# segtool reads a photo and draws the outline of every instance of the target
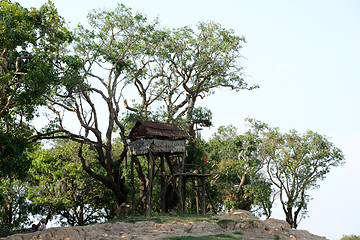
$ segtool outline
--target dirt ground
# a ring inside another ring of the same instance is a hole
[[[290,229],[288,224],[284,221],[273,219],[262,221],[245,211],[236,211],[232,213],[225,213],[215,216],[219,221],[203,221],[197,222],[171,221],[164,223],[158,223],[154,221],[142,221],[133,223],[123,222],[98,224],[94,225],[78,227],[62,227],[50,228],[44,231],[24,234],[17,234],[1,239],[26,240],[92,240],[133,239],[146,240],[159,239],[180,236],[201,236],[221,234],[232,234],[241,232],[244,239],[267,239],[271,240],[275,239],[308,240],[324,240],[327,238],[314,235],[304,230],[300,230]]]

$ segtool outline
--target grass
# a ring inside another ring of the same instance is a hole
[[[232,239],[245,240],[245,239],[239,236],[227,235],[223,234],[219,234],[217,235],[212,235],[197,237],[186,236],[178,237],[173,237],[162,239],[165,240],[184,240],[188,239],[203,240],[220,240],[224,239],[224,240],[228,239]]]
[[[228,223],[232,222],[236,224],[237,223],[254,222],[260,222],[259,220],[255,219],[227,219],[215,218],[211,218],[210,221],[213,221],[220,225],[221,227],[226,228],[228,224]]]
[[[141,221],[153,221],[159,223],[163,223],[176,221],[183,222],[200,222],[202,221],[215,222],[222,227],[226,228],[227,224],[231,222],[238,223],[251,222],[260,221],[255,219],[247,219],[243,220],[239,219],[227,219],[215,217],[212,215],[201,216],[196,214],[177,215],[160,214],[154,215],[149,217],[136,215],[131,215],[124,219],[118,219],[110,222],[128,222],[133,223]],[[243,235],[242,231],[236,231],[232,233],[235,235],[229,235],[223,234],[203,236],[199,237],[187,236],[176,237],[164,238],[164,240],[185,240],[189,239],[200,240],[220,240],[224,239],[225,240],[230,239],[247,240],[239,235]]]
[[[215,222],[225,229],[230,222],[238,223],[251,222],[259,221],[260,220],[248,219],[243,220],[239,219],[227,219],[215,217],[212,215],[200,216],[196,214],[176,215],[160,214],[158,215],[154,215],[149,217],[143,216],[129,216],[125,219],[119,219],[115,221],[120,222],[129,222],[133,223],[141,221],[153,221],[159,223],[163,223],[176,221],[183,222],[200,222],[202,221]],[[227,235],[223,234],[203,236],[201,237],[186,236],[165,238],[165,240],[184,240],[188,239],[201,240],[219,240],[223,239],[225,240],[230,239],[247,240],[239,235],[243,235],[242,231],[236,231],[231,235]]]
[[[149,217],[143,216],[129,216],[125,219],[117,219],[113,221],[116,222],[133,222],[131,223],[142,221],[153,221],[158,223],[162,223],[174,221],[189,222],[210,221],[212,221],[211,215],[204,216],[200,216],[195,214],[179,215],[174,215],[160,214],[158,215],[154,215]]]
[[[202,221],[215,222],[225,229],[230,222],[236,223],[253,222],[260,222],[256,219],[227,219],[215,217],[212,215],[200,216],[196,214],[177,215],[159,214],[148,217],[144,216],[129,216],[124,219],[118,219],[111,222],[128,222],[133,223],[141,221],[153,221],[159,223],[163,223],[176,221],[183,222],[200,222]],[[184,240],[188,239],[201,240],[213,240],[230,239],[247,240],[239,235],[243,235],[242,231],[236,231],[232,233],[235,235],[227,235],[223,234],[215,235],[211,235],[199,237],[186,236],[165,238],[165,240]]]
[[[175,221],[189,222],[194,221],[203,221],[208,219],[211,217],[201,217],[193,215],[180,215],[172,216],[165,214],[161,214],[157,215],[154,215],[149,217],[138,215],[131,215],[126,218],[116,218],[108,222],[111,222],[109,223],[123,222],[127,222],[132,223],[144,221],[153,221],[159,223],[163,223]]]
[[[259,220],[255,219],[243,219],[245,220],[237,219],[225,219],[221,218],[213,217],[213,215],[200,216],[196,214],[176,215],[158,214],[160,215],[154,215],[149,217],[141,216],[129,216],[125,219],[119,219],[112,221],[115,222],[129,222],[133,223],[141,221],[153,221],[158,223],[162,223],[175,221],[186,222],[200,222],[202,221],[215,222],[222,226],[226,227],[227,224],[231,222],[238,223],[251,222],[255,222],[255,221],[259,222]]]

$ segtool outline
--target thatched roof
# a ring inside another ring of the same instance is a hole
[[[159,139],[185,139],[189,137],[189,136],[184,130],[180,129],[178,125],[158,122],[142,121],[137,121],[135,125],[132,129],[129,135],[129,137],[132,141],[134,140],[143,138],[144,139],[152,138]]]

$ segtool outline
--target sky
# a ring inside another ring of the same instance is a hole
[[[80,22],[85,25],[88,12],[93,9],[112,9],[121,3],[137,12],[144,14],[151,20],[158,17],[162,26],[169,28],[187,26],[195,27],[199,21],[214,21],[219,23],[225,28],[234,30],[236,35],[245,36],[247,42],[243,47],[245,80],[260,85],[260,89],[249,91],[232,92],[228,90],[222,90],[200,102],[201,106],[208,107],[213,113],[213,127],[202,131],[203,136],[208,139],[219,126],[232,124],[241,132],[246,131],[244,119],[250,117],[260,120],[274,127],[278,127],[284,132],[294,129],[301,133],[309,129],[327,136],[345,155],[346,164],[332,170],[324,181],[320,182],[320,188],[310,192],[312,199],[308,206],[308,217],[300,222],[299,228],[332,240],[339,239],[344,235],[355,234],[360,236],[360,182],[359,178],[360,164],[360,107],[360,1],[356,0],[271,0],[224,0],[220,1],[206,0],[184,0],[180,1],[166,0],[75,0],[53,0],[61,16],[65,18],[70,27],[74,27]],[[46,0],[20,0],[20,4],[25,7],[40,7]],[[278,206],[272,217],[284,219],[284,215]]]

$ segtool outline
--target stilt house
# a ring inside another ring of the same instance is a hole
[[[185,209],[186,179],[190,177],[201,177],[203,185],[203,208],[203,214],[205,211],[205,180],[206,174],[200,174],[184,173],[185,167],[186,141],[190,136],[177,125],[157,122],[142,121],[138,121],[129,134],[130,141],[129,146],[129,151],[131,158],[131,177],[132,207],[135,211],[141,203],[145,205],[146,215],[150,217],[150,212],[154,204],[160,199],[160,208],[162,212],[167,212],[171,206],[169,207],[171,201],[176,200],[176,204],[180,204],[180,213],[184,213]],[[140,195],[139,199],[135,199],[134,179],[134,164],[141,183]],[[152,196],[153,188],[153,179],[160,174],[161,192],[156,196]],[[142,172],[145,167],[142,167],[138,158],[140,156],[146,156],[147,160],[147,176]]]

